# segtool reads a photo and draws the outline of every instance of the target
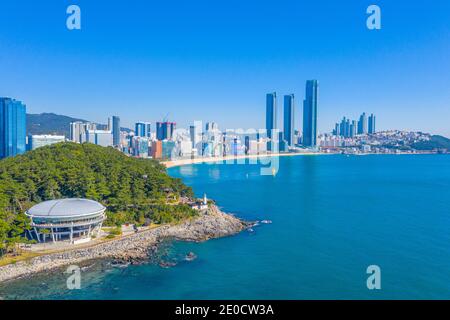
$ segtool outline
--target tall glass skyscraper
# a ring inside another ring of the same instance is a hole
[[[367,134],[367,119],[365,111],[360,117],[358,124],[358,134]]]
[[[13,156],[24,153],[26,150],[26,107],[22,102],[9,98],[4,98],[0,97],[0,159],[3,158]]]
[[[289,146],[293,146],[294,144],[294,107],[294,94],[289,94],[291,95],[285,95],[284,98],[284,112],[283,116],[284,120],[284,127],[283,125],[284,133],[284,140],[286,140]]]
[[[135,135],[141,137],[150,137],[151,129],[151,124],[148,122],[137,122],[135,125]]]
[[[171,140],[176,127],[176,123],[172,122],[157,122],[156,125],[156,130],[157,140]]]
[[[274,92],[275,93],[270,93],[266,95],[266,124],[267,136],[268,138],[272,138],[272,130],[275,130],[277,127],[277,112],[276,97],[276,93]]]
[[[276,133],[272,131],[277,130],[277,112],[276,93],[274,92],[275,93],[270,93],[266,95],[266,127],[267,137],[273,140],[277,138]],[[270,151],[274,151],[274,145],[275,147],[274,141],[270,141],[267,146],[267,150]]]
[[[376,127],[375,125],[376,119],[375,115],[371,114],[368,119],[368,133],[371,134],[377,133],[376,132]]]
[[[307,147],[315,147],[317,144],[317,117],[318,95],[318,80],[308,80],[306,83],[306,90],[304,103],[303,108],[303,133],[302,144]]]
[[[113,116],[112,119],[112,127],[113,141],[113,145],[115,146],[119,146],[120,144],[120,118],[117,116]]]

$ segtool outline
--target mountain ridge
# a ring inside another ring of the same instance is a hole
[[[92,122],[92,121],[76,118],[68,116],[51,113],[46,113],[34,114],[26,113],[27,130],[27,135],[41,135],[46,134],[59,135],[63,135],[68,139],[70,135],[70,123],[78,121],[85,122]],[[103,124],[96,123],[99,130],[106,129],[107,125]],[[122,127],[121,130],[127,132],[131,131],[130,129]]]

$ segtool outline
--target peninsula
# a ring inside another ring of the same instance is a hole
[[[191,241],[201,241],[234,234],[246,228],[249,224],[220,211],[213,201],[196,200],[192,189],[166,173],[166,168],[155,160],[131,158],[112,148],[106,148],[90,144],[60,143],[37,149],[21,155],[0,161],[0,220],[2,224],[0,231],[0,282],[92,259],[109,258],[132,262],[146,258],[160,241],[170,238]],[[84,198],[97,202],[103,210],[94,219],[101,219],[105,230],[109,230],[109,234],[95,237],[88,237],[91,230],[84,232],[87,224],[93,223],[93,218],[88,217],[81,219],[83,212],[78,208],[63,207],[59,211],[53,205],[48,212],[42,212],[44,206],[36,205],[52,199]],[[127,225],[135,228],[126,235],[116,231]],[[67,219],[77,217],[76,225],[67,225]],[[25,259],[15,258],[24,252],[30,253]],[[75,234],[83,241],[77,242],[71,237]],[[31,222],[29,212],[33,212]],[[36,249],[45,246],[44,250]]]

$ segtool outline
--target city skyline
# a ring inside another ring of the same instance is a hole
[[[18,1],[6,4],[0,14],[0,37],[2,44],[0,63],[4,76],[0,80],[1,96],[19,97],[27,103],[29,113],[51,112],[71,116],[79,116],[94,122],[101,122],[106,114],[118,114],[124,126],[132,128],[136,119],[144,119],[154,123],[169,113],[173,115],[168,119],[187,129],[194,120],[219,121],[224,128],[264,128],[264,116],[260,112],[263,92],[293,93],[302,97],[303,79],[319,79],[321,85],[319,133],[327,132],[339,116],[345,113],[354,119],[363,110],[369,110],[382,119],[378,130],[399,129],[428,132],[450,136],[450,130],[444,120],[450,118],[448,79],[450,64],[447,58],[449,34],[444,12],[450,11],[450,3],[436,0],[432,8],[419,3],[378,1],[383,14],[382,30],[369,31],[365,25],[367,5],[354,2],[331,4],[321,0],[310,4],[284,0],[276,5],[290,10],[277,10],[268,2],[254,10],[251,2],[243,4],[231,3],[222,6],[201,2],[187,6],[181,2],[169,5],[158,2],[155,8],[141,0],[136,3],[138,10],[120,7],[102,1],[80,4],[83,16],[82,30],[71,32],[65,26],[65,5],[44,2]],[[268,37],[281,44],[288,40],[293,45],[281,51],[277,46],[267,46]],[[104,14],[103,5],[109,8],[108,18]],[[302,115],[298,110],[296,124]],[[313,12],[314,20],[306,14]],[[196,10],[206,6],[207,10]]]

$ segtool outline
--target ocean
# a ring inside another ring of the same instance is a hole
[[[113,267],[104,261],[91,262],[83,267],[80,290],[67,290],[64,270],[0,285],[0,297],[6,299],[288,299],[450,299],[450,155],[369,155],[363,156],[321,155],[285,157],[279,158],[279,169],[276,175],[261,175],[261,166],[257,164],[196,164],[168,169],[170,176],[182,178],[185,183],[193,187],[198,197],[206,193],[207,197],[215,200],[222,210],[244,219],[254,221],[269,220],[273,223],[260,224],[235,236],[212,240],[203,243],[165,242],[159,252],[159,256],[142,265],[121,268]],[[380,269],[380,289],[369,290],[367,286],[367,267],[376,264]],[[167,268],[160,267],[159,261],[174,261],[174,266]],[[184,256],[192,250],[198,258],[188,262]]]

